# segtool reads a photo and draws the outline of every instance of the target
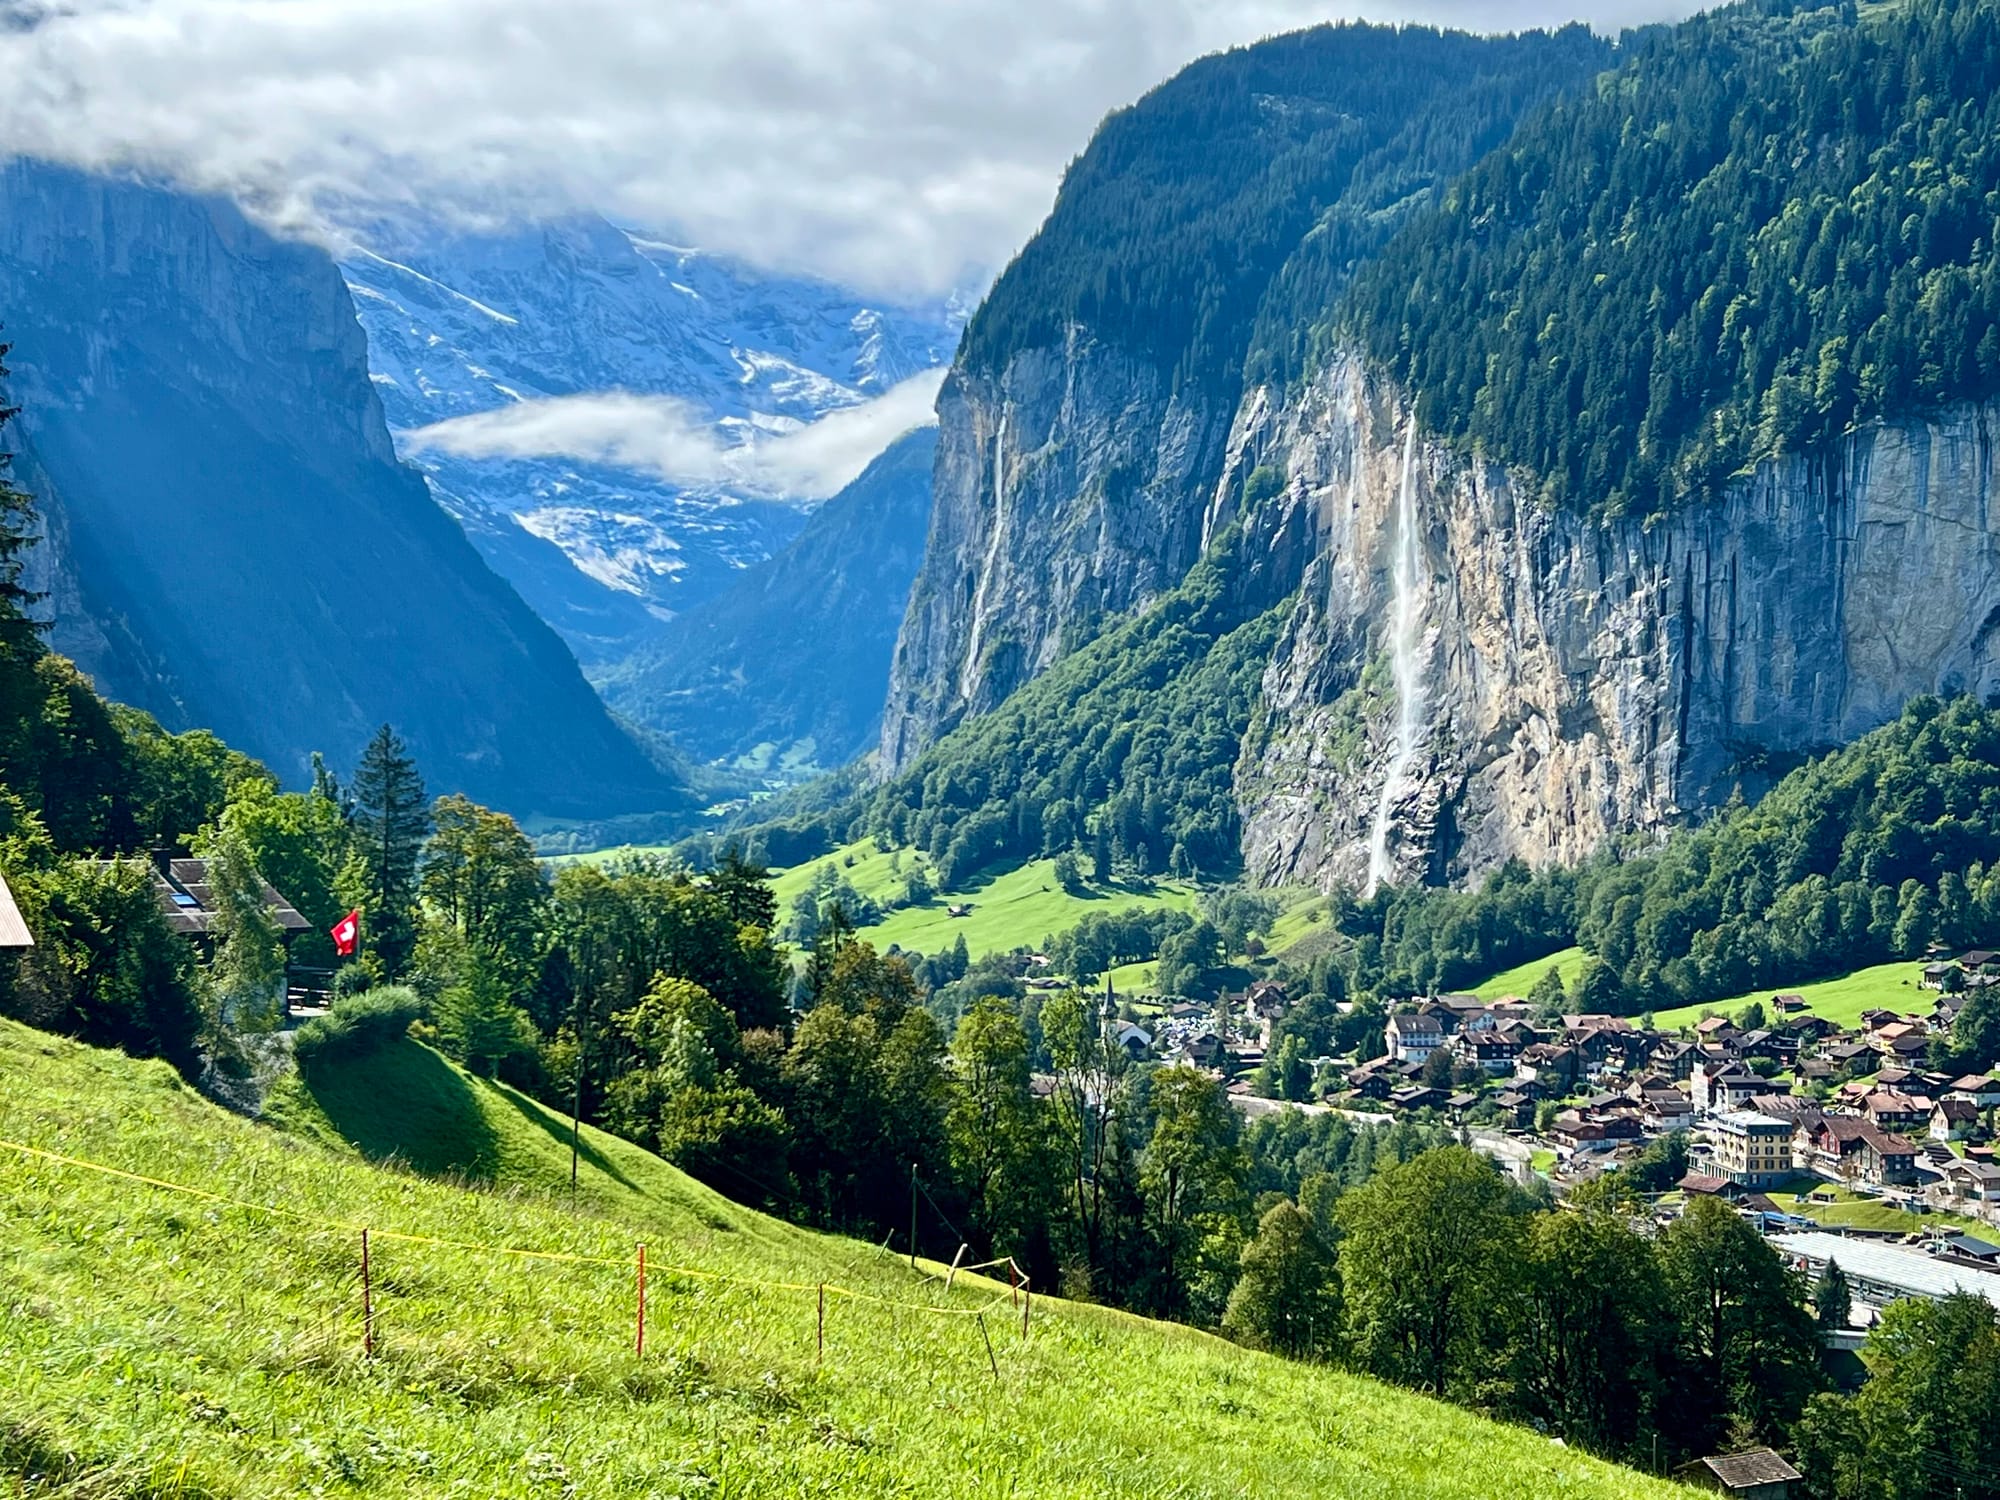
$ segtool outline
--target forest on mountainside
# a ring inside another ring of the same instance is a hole
[[[1093,860],[1100,881],[1117,868],[1137,874],[1226,875],[1240,864],[1232,769],[1276,633],[1280,610],[1246,617],[1230,582],[1242,538],[1232,529],[1177,588],[1076,649],[993,712],[970,720],[927,749],[905,772],[875,789],[849,780],[830,784],[830,800],[804,792],[776,802],[777,816],[760,809],[735,832],[689,841],[689,852],[702,859],[738,835],[756,859],[792,865],[869,834],[928,854],[945,889],[990,866],[1075,850]]]
[[[1649,515],[1714,495],[1731,478],[1772,455],[1817,452],[1861,421],[1990,396],[2000,384],[2000,7],[1991,0],[1926,0],[1860,8],[1848,1],[1818,10],[1784,4],[1733,6],[1642,38],[1619,70],[1537,112],[1359,270],[1334,320],[1415,395],[1426,427],[1524,472],[1552,505]]]
[[[1356,942],[1347,977],[1354,987],[1396,995],[1451,989],[1578,942],[1588,951],[1586,1008],[1636,1014],[1840,974],[1865,965],[1922,955],[1932,943],[1958,948],[1989,945],[2000,932],[2000,712],[1967,699],[1919,698],[1894,722],[1793,771],[1753,807],[1736,804],[1654,846],[1611,845],[1576,869],[1505,868],[1474,893],[1403,887],[1350,906],[1340,923]]]
[[[1610,64],[1616,49],[1581,25],[1492,39],[1426,28],[1344,23],[1286,35],[1203,59],[1106,120],[1066,175],[1049,218],[997,281],[966,330],[959,357],[964,368],[994,374],[1015,351],[1058,342],[1072,323],[1151,362],[1183,381],[1232,401],[1266,289],[1298,250],[1301,264],[1282,294],[1288,313],[1266,320],[1273,358],[1289,359],[1288,334],[1359,258],[1380,245],[1416,196],[1500,142],[1524,109]]]

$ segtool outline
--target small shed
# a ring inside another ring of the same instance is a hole
[[[1792,1488],[1803,1476],[1777,1453],[1769,1448],[1758,1448],[1735,1454],[1708,1457],[1682,1466],[1678,1473],[1681,1478],[1694,1485],[1750,1500],[1789,1500]]]

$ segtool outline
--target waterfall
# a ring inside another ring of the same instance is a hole
[[[992,475],[994,500],[990,538],[982,569],[976,581],[968,629],[967,648],[959,683],[961,700],[970,703],[976,686],[988,587],[998,563],[1003,537],[1003,507],[1005,495],[1005,445],[1007,430],[1007,413],[1003,407],[994,437]]]
[[[1390,642],[1392,675],[1398,706],[1391,754],[1380,796],[1371,839],[1366,894],[1372,896],[1383,880],[1394,874],[1389,839],[1395,797],[1414,759],[1423,724],[1424,702],[1419,651],[1423,630],[1422,603],[1419,593],[1419,554],[1414,486],[1416,423],[1413,413],[1408,424],[1395,515],[1396,532],[1391,568],[1392,600]]]

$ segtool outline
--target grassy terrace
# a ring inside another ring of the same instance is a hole
[[[1039,946],[1047,936],[1072,926],[1091,913],[1160,908],[1194,911],[1199,894],[1192,884],[1164,879],[1147,883],[1115,881],[1070,894],[1055,880],[1053,860],[1036,860],[1007,871],[985,871],[959,888],[942,892],[921,906],[887,912],[883,921],[860,930],[880,950],[892,945],[927,954],[949,949],[962,934],[973,957]],[[861,840],[799,865],[772,872],[781,920],[822,871],[829,869],[860,893],[886,905],[901,894],[911,869],[932,867],[910,849],[891,854],[878,849],[872,840]],[[569,858],[603,862],[636,855],[665,854],[666,848],[627,846]],[[949,905],[971,903],[972,913],[963,919],[948,916]]]
[[[1053,860],[1036,860],[1007,871],[988,871],[922,905],[888,912],[882,922],[861,930],[879,949],[895,944],[906,950],[932,954],[950,948],[962,934],[973,957],[1040,945],[1047,936],[1076,924],[1090,913],[1166,908],[1193,911],[1198,893],[1192,884],[1167,880],[1148,883],[1114,881],[1102,886],[1088,885],[1079,893],[1066,892],[1055,878]],[[787,912],[797,895],[809,888],[819,871],[829,867],[863,894],[884,902],[900,892],[916,858],[911,851],[900,851],[900,872],[892,867],[892,856],[864,841],[841,848],[815,861],[778,872],[773,882],[781,913]],[[948,906],[968,902],[973,909],[967,917],[951,918]]]
[[[1956,1229],[1990,1239],[1993,1229],[1979,1221],[1949,1213],[1930,1211],[1918,1214],[1891,1207],[1878,1199],[1809,1177],[1797,1178],[1782,1191],[1774,1190],[1766,1194],[1781,1210],[1811,1219],[1826,1228],[1845,1228],[1894,1233],[1913,1233],[1923,1229]],[[1834,1201],[1812,1201],[1815,1194]]]
[[[1668,1497],[1681,1491],[1453,1408],[1344,1375],[1252,1354],[1193,1331],[1039,1298],[1028,1342],[994,1284],[962,1276],[952,1293],[869,1246],[801,1231],[731,1205],[640,1150],[587,1131],[581,1197],[568,1204],[566,1123],[505,1088],[475,1081],[409,1042],[356,1065],[316,1094],[290,1089],[276,1127],[224,1115],[166,1070],[0,1023],[0,1137],[206,1190],[217,1202],[0,1150],[0,1298],[10,1310],[0,1371],[0,1492],[253,1500],[311,1494],[643,1497],[1216,1497],[1299,1493],[1338,1497]],[[356,1225],[374,1226],[377,1357],[362,1357]],[[634,1355],[634,1242],[646,1241],[652,1266],[646,1357]],[[606,1261],[537,1261],[388,1237],[391,1231],[488,1247],[531,1247]],[[815,1358],[815,1285],[824,1280],[884,1299],[829,1298],[824,1363]],[[1000,1296],[989,1322],[996,1376],[973,1319],[928,1310],[978,1307]],[[460,1181],[371,1166],[368,1155],[394,1154]],[[735,1281],[677,1275],[672,1266],[726,1273]]]
[[[1768,1002],[1774,993],[1798,993],[1804,998],[1813,1013],[1849,1029],[1857,1026],[1861,1012],[1876,1007],[1895,1011],[1928,1010],[1932,998],[1916,984],[1922,967],[1919,961],[1904,960],[1865,968],[1837,978],[1801,985],[1782,985],[1722,1000],[1656,1013],[1655,1024],[1666,1030],[1696,1023],[1704,1011],[1735,1013],[1753,1001]]]

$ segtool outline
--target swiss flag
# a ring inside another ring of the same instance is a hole
[[[353,955],[357,949],[361,913],[356,909],[351,911],[334,924],[330,931],[338,955],[344,957]]]

